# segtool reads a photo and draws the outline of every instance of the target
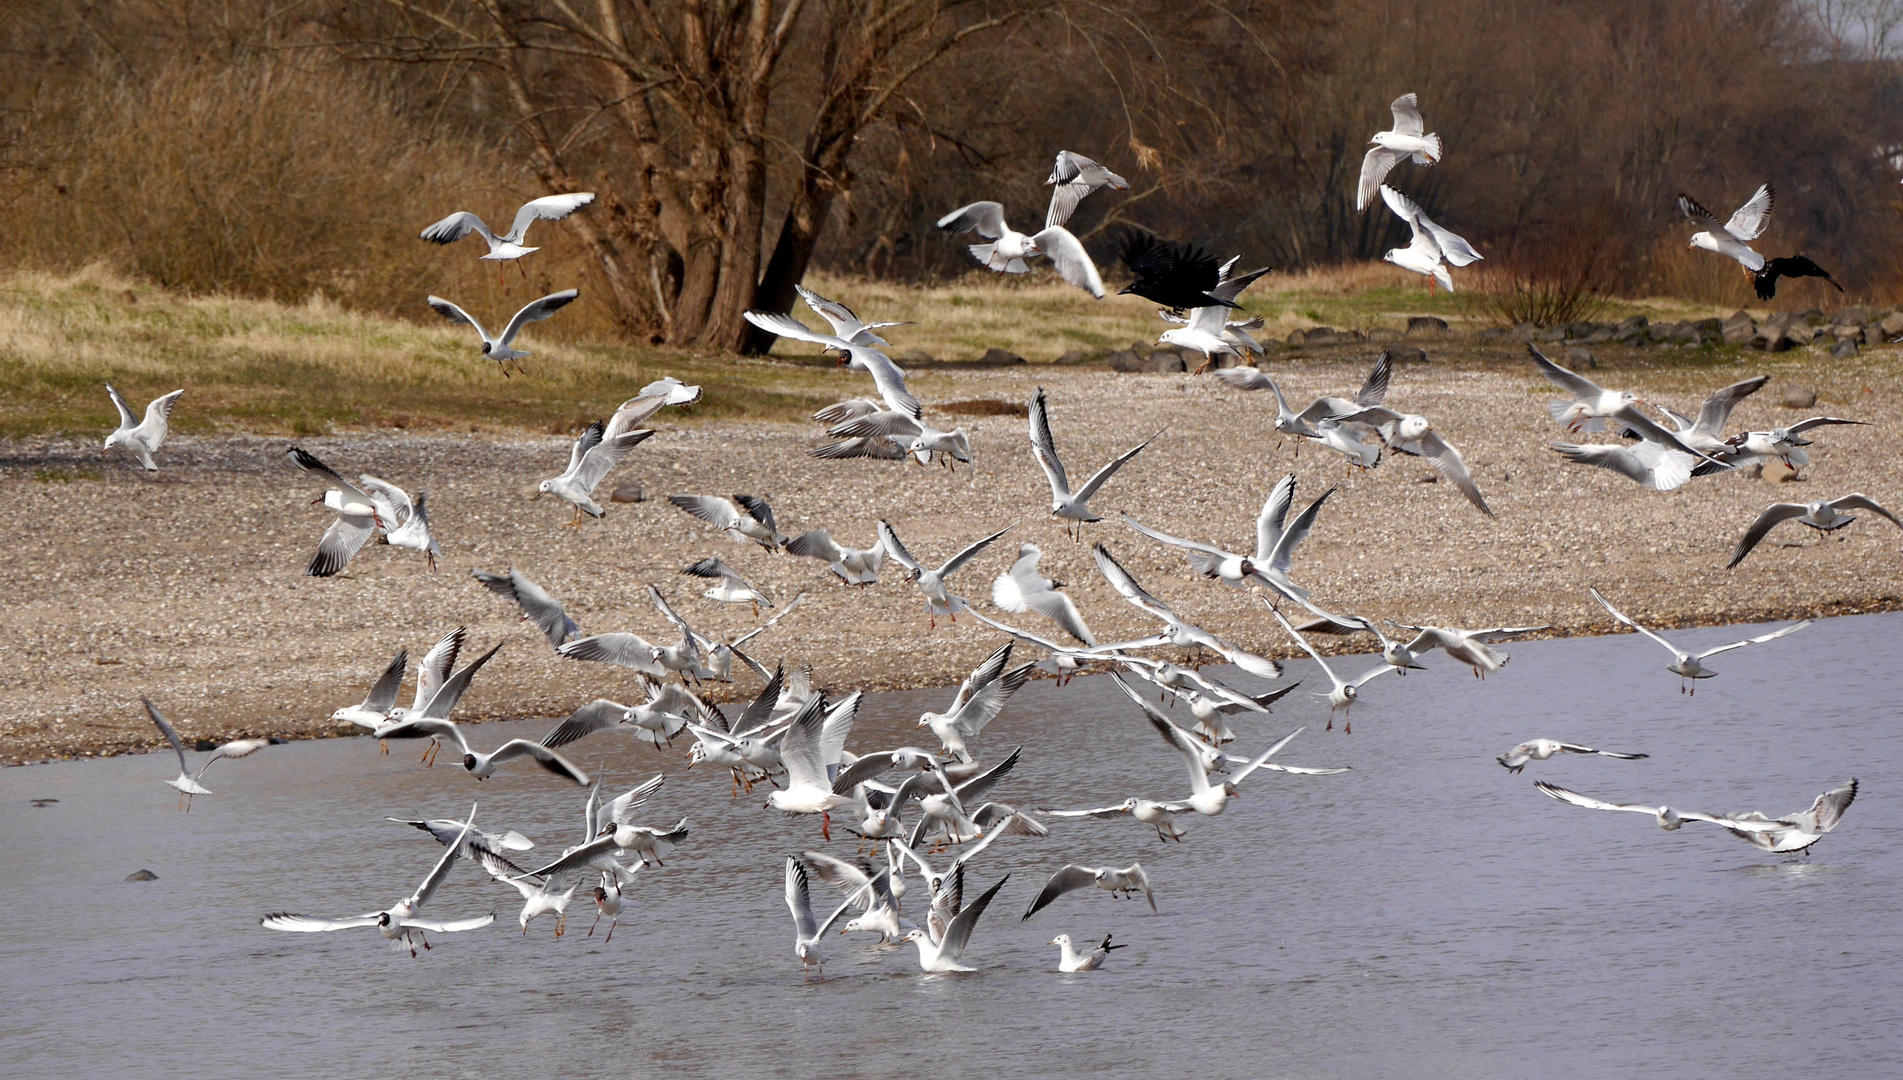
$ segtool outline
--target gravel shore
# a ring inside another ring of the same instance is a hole
[[[1164,434],[1106,487],[1082,544],[1064,537],[1017,415],[955,415],[971,431],[977,468],[955,472],[889,462],[814,460],[804,451],[827,440],[818,425],[694,421],[671,413],[601,489],[638,484],[645,497],[571,531],[567,504],[528,496],[567,462],[568,435],[358,434],[295,440],[349,476],[365,471],[428,494],[432,524],[447,557],[434,574],[413,553],[373,545],[338,579],[301,575],[329,515],[308,503],[322,488],[285,463],[286,438],[174,439],[152,477],[91,441],[0,441],[9,602],[0,614],[0,761],[14,763],[151,748],[158,737],[137,703],[149,693],[189,738],[334,736],[331,711],[356,701],[399,646],[418,657],[443,630],[465,623],[472,655],[507,640],[464,701],[459,720],[558,716],[595,697],[638,700],[633,672],[564,660],[469,572],[517,567],[562,600],[585,633],[630,630],[658,640],[669,635],[643,593],[651,581],[704,633],[733,636],[757,624],[751,610],[700,598],[705,582],[678,575],[682,565],[718,553],[780,602],[806,591],[806,603],[756,643],[755,656],[813,665],[824,688],[890,689],[952,684],[997,642],[995,633],[967,618],[929,631],[921,595],[890,569],[876,587],[843,586],[820,563],[735,544],[665,502],[670,493],[763,494],[788,534],[823,526],[842,542],[869,547],[877,519],[889,518],[914,554],[934,564],[983,534],[1021,522],[953,581],[987,615],[990,580],[1032,541],[1104,640],[1151,632],[1150,623],[1112,593],[1090,563],[1089,543],[1103,540],[1144,584],[1189,618],[1266,655],[1289,656],[1293,647],[1249,593],[1192,579],[1182,559],[1114,520],[1124,510],[1163,530],[1247,551],[1265,491],[1287,471],[1298,473],[1297,507],[1338,484],[1294,572],[1325,606],[1373,617],[1464,626],[1553,623],[1558,634],[1609,633],[1612,623],[1585,593],[1594,584],[1638,619],[1673,627],[1903,608],[1901,534],[1874,514],[1820,542],[1812,531],[1784,525],[1735,571],[1723,567],[1737,536],[1764,505],[1862,492],[1903,510],[1903,481],[1887,424],[1821,430],[1801,480],[1784,484],[1732,474],[1657,494],[1607,472],[1566,465],[1547,446],[1564,435],[1545,416],[1550,390],[1510,348],[1466,353],[1451,347],[1395,372],[1389,405],[1425,415],[1461,450],[1498,517],[1486,519],[1420,461],[1398,456],[1361,475],[1321,448],[1276,444],[1271,395],[1235,393],[1212,379],[1045,366],[915,372],[911,385],[926,402],[1026,401],[1036,385],[1048,388],[1058,446],[1075,478],[1161,428]],[[1894,350],[1837,361],[1812,352],[1705,356],[1700,361],[1606,360],[1595,378],[1691,412],[1707,390],[1764,371],[1774,381],[1735,412],[1732,430],[1778,426],[1817,412],[1881,422],[1899,411]],[[1374,353],[1368,348],[1274,362],[1291,399],[1353,393]],[[1818,392],[1814,411],[1780,404],[1793,384]],[[744,673],[714,699],[750,695],[756,680]],[[867,393],[862,379],[841,372],[839,397]],[[1007,619],[1049,633],[1035,615]]]

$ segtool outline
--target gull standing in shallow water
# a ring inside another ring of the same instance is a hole
[[[1028,425],[1033,455],[1044,472],[1051,490],[1051,513],[1066,520],[1067,525],[1101,521],[1091,510],[1088,502],[1117,471],[1158,437],[1161,431],[1107,463],[1073,492],[1064,466],[1057,452],[1049,423],[1047,397],[1044,388],[1038,387],[1030,404]]]
[[[1605,756],[1622,760],[1638,760],[1648,758],[1647,754],[1633,754],[1599,750],[1581,745],[1540,738],[1521,743],[1495,759],[1511,773],[1520,773],[1529,761],[1544,761],[1563,753]]]
[[[444,879],[462,847],[464,836],[473,825],[476,807],[473,803],[462,832],[455,843],[447,845],[439,859],[415,892],[385,910],[341,919],[324,919],[286,912],[273,912],[260,919],[260,925],[268,929],[293,932],[324,932],[374,925],[396,950],[408,949],[413,958],[417,947],[431,948],[424,932],[451,933],[478,929],[494,923],[495,914],[460,920],[435,920],[418,918],[418,912],[431,898]]]
[[[948,592],[946,579],[994,542],[1011,530],[1009,526],[970,545],[935,569],[928,570],[907,551],[889,522],[882,518],[877,525],[878,535],[887,555],[907,571],[907,576],[927,598],[931,629],[935,629],[935,619],[938,614],[948,614],[954,623],[957,613],[969,607],[965,600]]]
[[[120,417],[119,426],[105,439],[104,448],[122,447],[138,458],[146,471],[157,471],[158,467],[151,454],[160,448],[169,433],[169,417],[184,390],[177,390],[149,402],[142,421],[136,418],[126,401],[110,383],[105,383],[106,389]]]
[[[1810,619],[1797,622],[1765,635],[1729,643],[1695,654],[1685,652],[1658,634],[1639,624],[1615,608],[1595,589],[1589,589],[1589,593],[1617,621],[1653,640],[1673,653],[1675,660],[1666,669],[1681,676],[1681,692],[1695,694],[1696,680],[1714,677],[1717,673],[1705,667],[1702,662],[1713,655],[1750,645],[1764,643],[1786,636],[1811,625]]]
[[[1784,521],[1795,520],[1822,533],[1840,529],[1855,521],[1856,517],[1843,514],[1842,510],[1859,509],[1872,511],[1903,528],[1903,520],[1862,493],[1852,493],[1832,500],[1818,500],[1807,504],[1791,503],[1774,503],[1759,515],[1740,540],[1725,568],[1735,568],[1773,528]]]
[[[789,855],[785,859],[784,890],[785,900],[795,923],[796,937],[794,951],[808,975],[816,974],[824,978],[821,945],[826,934],[842,915],[854,906],[857,892],[841,903],[823,923],[816,920],[811,906],[810,887],[807,869],[797,857]]]
[[[531,354],[526,350],[514,350],[511,346],[514,339],[528,323],[545,320],[579,296],[578,289],[569,289],[542,297],[519,309],[500,334],[492,337],[480,322],[456,304],[435,295],[426,296],[427,304],[440,315],[453,322],[463,322],[474,328],[482,341],[481,350],[482,355],[497,362],[502,373],[508,378],[507,363],[515,360],[518,372],[524,370],[519,359]]]
[[[166,783],[180,792],[180,810],[189,812],[191,798],[199,794],[212,794],[198,782],[211,764],[221,758],[240,758],[259,750],[271,742],[267,739],[234,740],[215,747],[196,774],[190,772],[182,741],[175,730],[150,699],[142,696],[141,700],[149,716],[173,748],[180,764],[180,775]]]

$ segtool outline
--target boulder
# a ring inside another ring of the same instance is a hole
[[[620,484],[614,488],[610,495],[610,501],[616,503],[639,503],[645,501],[645,496],[641,485],[629,482]]]
[[[1860,326],[1873,320],[1871,309],[1865,306],[1855,305],[1840,309],[1829,318],[1829,325],[1833,327],[1840,327],[1852,325]]]
[[[1406,335],[1411,338],[1445,336],[1449,331],[1449,324],[1443,319],[1433,316],[1411,316],[1408,320]]]
[[[124,880],[127,882],[137,882],[154,881],[159,880],[157,875],[148,869],[140,869],[128,875]]]
[[[1680,332],[1686,324],[1679,322],[1662,322],[1647,325],[1647,340],[1654,343],[1664,343],[1677,340]]]
[[[1756,321],[1745,311],[1739,310],[1720,324],[1721,339],[1728,344],[1742,344],[1750,341],[1757,331]]]
[[[1366,333],[1366,339],[1371,342],[1384,343],[1398,341],[1403,337],[1402,332],[1392,328],[1382,327],[1370,328]]]
[[[1690,324],[1698,334],[1699,344],[1705,346],[1713,346],[1724,342],[1722,320],[1712,317],[1695,321]]]
[[[1073,349],[1061,354],[1054,363],[1062,365],[1073,365],[1085,362],[1089,357],[1087,353],[1082,350]]]
[[[1535,341],[1545,343],[1555,343],[1564,341],[1567,337],[1566,329],[1560,325],[1536,330],[1534,337]]]
[[[1779,403],[1784,407],[1794,409],[1808,409],[1815,406],[1817,397],[1815,390],[1803,386],[1793,385],[1785,388]]]
[[[1306,332],[1299,329],[1290,332],[1286,339],[1286,343],[1290,346],[1299,347],[1306,344]]]
[[[987,366],[1006,366],[1027,364],[1026,359],[1005,349],[994,347],[987,350],[977,363]]]
[[[1794,318],[1808,326],[1818,326],[1825,322],[1824,313],[1818,308],[1811,308],[1796,314]]]
[[[1146,370],[1147,364],[1147,358],[1134,351],[1126,350],[1121,350],[1109,354],[1106,358],[1107,363],[1111,370],[1121,372],[1137,372]]]
[[[1861,342],[1864,336],[1864,327],[1859,324],[1833,324],[1826,327],[1830,336],[1837,340],[1853,340]]]
[[[1512,340],[1529,343],[1534,341],[1539,329],[1533,322],[1523,322],[1514,325],[1509,332],[1509,336]]]
[[[1848,338],[1839,339],[1830,349],[1829,353],[1832,358],[1843,359],[1854,357],[1858,354],[1859,349],[1858,344],[1854,339]]]
[[[1614,331],[1612,327],[1601,325],[1590,334],[1580,340],[1585,344],[1604,344],[1614,340]]]
[[[1612,340],[1620,344],[1633,345],[1645,344],[1649,333],[1649,319],[1645,316],[1640,315],[1630,317],[1622,321],[1613,328]]]
[[[935,358],[930,353],[914,348],[907,350],[896,359],[902,364],[931,364],[935,362]]]
[[[1892,339],[1903,335],[1903,310],[1884,316],[1879,325],[1885,339]]]
[[[1157,352],[1150,355],[1147,362],[1146,370],[1156,373],[1180,373],[1189,370],[1183,355],[1177,352]]]
[[[1573,346],[1566,349],[1564,366],[1575,371],[1587,369],[1596,369],[1598,365],[1592,352],[1585,348],[1577,346]]]
[[[1495,326],[1482,329],[1475,334],[1475,341],[1483,343],[1497,343],[1512,340],[1512,330],[1508,328]]]
[[[1800,319],[1794,319],[1783,328],[1782,337],[1793,346],[1799,346],[1811,344],[1817,333],[1809,323]]]
[[[1427,355],[1424,350],[1416,345],[1397,343],[1388,345],[1382,350],[1390,359],[1391,363],[1411,363],[1424,364],[1429,362]]]

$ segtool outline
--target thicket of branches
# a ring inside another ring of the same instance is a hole
[[[928,279],[969,270],[962,244],[931,229],[939,214],[976,198],[998,198],[1020,226],[1040,219],[1050,158],[1061,147],[1094,156],[1130,178],[1131,190],[1088,200],[1072,226],[1106,265],[1122,225],[1138,225],[1288,268],[1376,258],[1405,231],[1384,209],[1355,214],[1352,189],[1369,133],[1387,125],[1387,101],[1412,89],[1448,148],[1441,165],[1399,169],[1392,180],[1518,280],[1576,279],[1588,265],[1595,289],[1744,301],[1743,277],[1711,255],[1686,251],[1672,196],[1684,189],[1723,213],[1768,179],[1780,192],[1766,253],[1808,252],[1862,294],[1885,295],[1897,284],[1903,87],[1890,47],[1900,0],[1345,0],[1315,4],[1268,0],[589,0],[128,0],[109,6],[25,0],[0,25],[11,71],[0,121],[0,198],[11,225],[0,258],[55,267],[105,259],[170,286],[298,298],[318,290],[360,306],[411,310],[429,290],[501,306],[511,300],[468,250],[435,251],[414,233],[452,208],[505,218],[517,200],[565,188],[601,191],[599,204],[537,238],[549,248],[526,263],[540,284],[590,289],[599,329],[724,350],[746,343],[745,307],[784,306],[808,262],[883,277]]]

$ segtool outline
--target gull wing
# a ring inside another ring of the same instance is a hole
[[[796,556],[816,558],[829,563],[842,561],[847,552],[833,540],[825,529],[812,529],[788,539],[782,546],[785,551]]]
[[[1533,785],[1543,793],[1554,799],[1580,807],[1600,810],[1633,812],[1656,816],[1658,812],[1658,807],[1635,804],[1617,804],[1578,793],[1542,780],[1536,780]],[[1710,820],[1702,815],[1684,814],[1680,816],[1701,820]]]
[[[1417,94],[1409,93],[1396,98],[1391,104],[1393,119],[1393,131],[1397,134],[1419,136],[1424,134],[1424,122],[1419,110]]]
[[[425,655],[419,665],[415,696],[411,711],[419,715],[449,678],[466,637],[466,627],[458,626],[438,640]]]
[[[1715,233],[1723,233],[1727,231],[1725,225],[1718,220],[1714,214],[1688,195],[1681,193],[1676,198],[1681,213],[1696,227],[1704,231]]]
[[[1096,869],[1075,864],[1067,864],[1051,876],[1021,916],[1023,922],[1061,896],[1069,892],[1095,884]]]
[[[653,658],[651,644],[639,636],[631,633],[610,633],[575,639],[557,648],[555,652],[566,658],[583,661],[604,662],[630,668],[656,678],[666,677],[666,669]]]
[[[844,752],[844,745],[850,735],[857,711],[864,698],[863,691],[855,691],[826,712],[824,720],[821,726],[818,746],[821,760],[822,771],[829,770],[838,764]]]
[[[580,292],[576,289],[569,289],[541,297],[524,306],[510,320],[499,339],[502,345],[508,346],[528,323],[546,320],[558,310],[578,298]]]
[[[1337,489],[1331,487],[1318,496],[1281,534],[1266,561],[1271,569],[1280,574],[1286,574],[1291,567],[1295,551],[1308,536],[1322,507]],[[1287,479],[1291,496],[1293,491],[1293,473]]]
[[[945,215],[936,222],[936,228],[956,233],[974,231],[990,239],[996,239],[1002,236],[1006,228],[1002,204],[992,201],[978,201]]]
[[[109,382],[105,386],[110,397],[120,416],[119,430],[129,429],[137,426],[138,420],[131,408],[120,393]]]
[[[440,933],[448,933],[461,932],[478,929],[491,925],[496,920],[493,912],[486,915],[455,920],[406,919],[403,923],[405,927]]]
[[[962,567],[987,547],[1010,531],[1014,524],[973,543],[944,563],[937,571],[941,578],[948,576]]]
[[[590,781],[588,774],[557,752],[539,743],[525,739],[513,739],[504,744],[490,755],[492,761],[499,764],[523,757],[528,757],[544,770],[582,786],[587,786]]]
[[[1172,625],[1178,624],[1181,620],[1168,605],[1147,592],[1136,580],[1110,553],[1105,545],[1098,543],[1093,548],[1093,555],[1102,574],[1117,592],[1137,608]]]
[[[1808,810],[1781,820],[1794,824],[1806,832],[1816,834],[1826,833],[1834,829],[1857,794],[1859,784],[1857,778],[1852,778],[1844,784],[1819,795]]]
[[[416,507],[410,496],[402,488],[369,474],[359,474],[359,484],[372,498],[380,513],[386,520],[386,530],[399,527],[416,515]]]
[[[1149,704],[1118,675],[1112,674],[1113,680],[1133,702],[1137,704],[1158,734],[1184,757],[1189,770],[1192,792],[1201,793],[1209,788],[1207,773],[1204,768],[1201,750],[1194,738]]]
[[[542,738],[541,743],[545,747],[558,748],[590,735],[617,727],[629,711],[626,707],[607,699],[597,699],[578,708]]]
[[[784,685],[784,665],[777,665],[766,685],[738,718],[729,725],[731,732],[738,737],[765,729],[770,724],[772,715],[780,700]]]
[[[961,688],[962,699],[953,710],[950,721],[967,739],[975,737],[999,714],[1012,695],[1022,688],[1036,664],[1027,664],[1002,673],[970,690],[969,695]]]
[[[1765,183],[1755,192],[1753,196],[1737,209],[1724,226],[1725,230],[1740,240],[1748,242],[1756,239],[1764,232],[1775,203],[1775,193],[1771,184]]]
[[[142,696],[141,699],[149,716],[174,749],[177,756],[182,774],[191,772],[188,767],[183,744],[176,731],[149,698]]]
[[[735,501],[754,520],[767,528],[769,532],[777,536],[779,532],[770,506],[765,499],[755,495],[735,495]]]
[[[1661,444],[1664,448],[1680,452],[1699,460],[1722,464],[1682,442],[1677,435],[1666,430],[1633,405],[1626,405],[1612,414],[1612,419],[1647,442]]]
[[[1537,369],[1552,383],[1578,400],[1596,398],[1603,390],[1594,382],[1553,362],[1529,342],[1525,348]]]
[[[1436,431],[1430,429],[1419,441],[1422,455],[1477,508],[1489,517],[1494,516],[1484,499],[1457,449],[1449,443]]]
[[[922,403],[907,389],[904,372],[889,357],[876,349],[855,345],[851,345],[848,350],[854,362],[870,373],[883,400],[891,409],[916,419],[922,416]]]
[[[1229,553],[1210,545],[1173,536],[1139,523],[1125,512],[1121,517],[1124,522],[1138,532],[1162,543],[1200,553],[1219,559],[1227,558]]]
[[[651,429],[638,429],[624,432],[595,446],[584,455],[581,463],[574,476],[574,481],[586,491],[592,492],[601,481],[635,446],[657,433]]]
[[[963,804],[975,804],[984,799],[988,792],[1013,770],[1022,755],[1020,746],[1003,760],[983,773],[956,786],[952,793],[962,809]],[[941,785],[946,782],[942,769],[934,767],[940,776]]]
[[[1051,817],[1072,818],[1090,817],[1100,819],[1107,819],[1132,814],[1133,807],[1128,801],[1111,806],[1084,810],[1064,810],[1044,808],[1039,811]]]
[[[423,710],[423,717],[433,719],[446,718],[459,702],[474,676],[507,642],[499,642],[496,646],[451,676],[433,696]]]
[[[809,309],[823,318],[832,326],[835,335],[843,339],[850,340],[866,327],[863,321],[844,303],[826,298],[800,284],[795,284],[795,290]]]
[[[528,201],[519,208],[512,223],[510,231],[504,239],[519,244],[524,241],[528,229],[535,220],[559,220],[595,200],[595,193],[566,193],[541,197]]]
[[[1032,443],[1034,454],[1045,472],[1055,499],[1062,501],[1071,495],[1067,473],[1058,455],[1049,425],[1047,399],[1045,389],[1038,386],[1030,404],[1028,414],[1029,437]]]
[[[649,585],[647,589],[650,600],[660,614],[682,634],[684,640],[690,648],[695,644],[696,636],[687,623],[675,611],[656,587]]]
[[[394,658],[381,674],[366,696],[361,706],[364,710],[385,715],[395,706],[407,668],[407,649],[400,648]]]
[[[474,232],[482,236],[492,249],[497,245],[497,238],[481,218],[471,212],[459,211],[452,214],[428,227],[419,234],[422,239],[440,244],[447,244],[455,242]]]
[[[338,516],[320,538],[319,545],[305,571],[306,576],[333,577],[344,570],[350,560],[369,540],[376,530],[370,517]]]
[[[1806,419],[1783,429],[1788,435],[1799,434],[1820,426],[1833,425],[1850,425],[1867,426],[1865,422],[1825,416],[1819,416]]]
[[[1230,783],[1239,784],[1255,771],[1267,765],[1271,757],[1284,748],[1298,735],[1304,730],[1306,726],[1298,728],[1272,745],[1260,755],[1251,761],[1231,778]]]
[[[1064,280],[1100,299],[1104,296],[1104,288],[1099,272],[1078,238],[1060,224],[1049,226],[1032,237],[1032,241],[1051,263]]]
[[[169,433],[169,417],[177,402],[184,392],[182,388],[149,402],[140,427],[145,430],[155,445]]]
[[[803,786],[830,788],[832,780],[828,775],[821,748],[821,743],[825,718],[825,704],[822,698],[816,696],[809,700],[789,724],[780,744],[781,759],[788,771],[788,787]]]
[[[866,415],[844,419],[827,430],[829,435],[842,438],[902,437],[910,438],[920,435],[924,429],[920,422],[907,413],[891,410],[882,409]]]
[[[260,924],[263,928],[292,932],[325,932],[360,927],[377,926],[380,921],[380,914],[336,919],[326,919],[285,912],[272,912],[260,919]]]
[[[751,310],[743,313],[745,319],[761,329],[776,336],[818,344],[832,349],[846,351],[851,349],[851,343],[840,337],[815,331],[787,314]]]
[[[461,322],[473,327],[481,338],[486,341],[490,339],[485,329],[479,321],[458,305],[446,299],[433,295],[428,295],[425,302],[441,316],[452,322]]]
[[[871,865],[862,859],[857,865],[816,850],[809,850],[803,853],[804,859],[810,866],[811,872],[828,884],[857,896],[866,891],[873,879]]]
[[[1698,654],[1699,660],[1713,655],[1750,645],[1764,643],[1781,638],[1811,625],[1811,620],[1804,620],[1779,629],[1768,634],[1724,645]]]
[[[1551,448],[1573,463],[1608,469],[1657,490],[1673,490],[1691,476],[1691,459],[1656,444],[1642,444],[1636,449],[1613,445],[1582,445],[1555,443]]]
[[[1256,521],[1257,533],[1257,545],[1255,558],[1266,563],[1273,557],[1276,547],[1284,536],[1286,515],[1292,501],[1296,484],[1296,474],[1291,472],[1278,482],[1265,501]]]
[[[614,835],[610,833],[598,837],[565,853],[562,857],[545,866],[529,872],[529,876],[548,878],[573,870],[585,868],[599,857],[615,850]]]
[[[1760,513],[1741,538],[1727,564],[1728,569],[1737,566],[1775,526],[1787,520],[1804,516],[1808,511],[1808,507],[1802,504],[1790,503],[1775,503]]]
[[[1078,492],[1079,497],[1087,501],[1124,465],[1162,434],[1161,429],[1147,439],[1110,461],[1093,474]]]
[[[1715,439],[1722,439],[1722,431],[1732,411],[1740,401],[1754,393],[1768,382],[1769,376],[1759,376],[1743,380],[1711,393],[1701,405],[1695,423],[1690,427],[1693,433]]]
[[[1403,152],[1372,145],[1365,154],[1357,187],[1356,212],[1364,211],[1374,201],[1377,191],[1385,187],[1383,181],[1396,165],[1410,155]]]
[[[950,921],[939,943],[940,954],[956,961],[961,958],[977,922],[996,894],[1009,879],[1008,873],[970,904],[963,907]]]
[[[1614,607],[1594,588],[1589,588],[1589,594],[1618,622],[1630,627],[1653,640],[1677,655],[1679,651],[1672,643],[1638,623]]]
[[[577,476],[587,455],[600,445],[605,436],[606,421],[598,420],[587,427],[571,446],[571,456],[567,468],[563,474],[563,478],[573,478]]]
[[[1094,647],[1096,643],[1093,633],[1083,619],[1073,600],[1065,593],[1052,589],[1023,598],[1027,608],[1055,622],[1071,637],[1087,646]]]
[[[471,811],[466,818],[455,842],[446,846],[440,858],[412,895],[408,898],[407,905],[413,914],[427,903],[445,878],[450,867],[457,857],[473,825],[477,804],[472,804]]]
[[[477,580],[494,593],[516,602],[528,620],[535,624],[554,647],[558,648],[579,630],[577,624],[567,616],[563,607],[551,594],[512,567],[506,576],[479,570],[472,571]]]
[[[462,753],[467,754],[470,749],[459,728],[453,721],[441,718],[419,717],[381,726],[372,733],[380,740],[387,739],[437,738],[453,742]]]
[[[1893,513],[1862,493],[1852,493],[1831,501],[1831,506],[1836,510],[1862,509],[1876,513],[1902,528],[1903,522]]]
[[[877,533],[888,554],[904,568],[915,576],[921,572],[923,568],[905,548],[888,522],[884,519],[880,519],[877,524]]]
[[[606,808],[607,819],[622,825],[632,825],[634,813],[643,806],[646,802],[665,783],[665,774],[661,773],[610,801]]]
[[[1271,608],[1271,613],[1301,648],[1306,652],[1322,667],[1323,671],[1330,674],[1332,679],[1332,670],[1321,655],[1291,623],[1277,610]]]

